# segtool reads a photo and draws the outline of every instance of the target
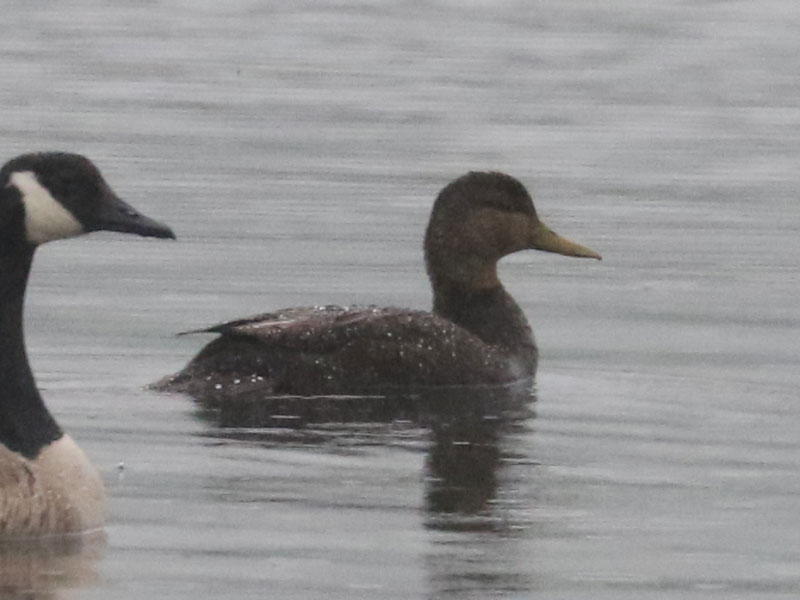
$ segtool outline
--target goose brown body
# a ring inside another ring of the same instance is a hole
[[[519,181],[503,173],[472,172],[453,181],[441,191],[433,206],[424,244],[426,264],[433,291],[433,312],[374,306],[329,306],[283,309],[191,332],[220,333],[180,372],[153,385],[157,390],[185,392],[197,397],[259,393],[279,395],[317,395],[358,394],[436,386],[501,384],[535,376],[538,354],[531,329],[523,312],[498,279],[497,262],[506,255],[529,248],[582,257],[601,258],[597,253],[556,235],[538,220],[530,195]]]

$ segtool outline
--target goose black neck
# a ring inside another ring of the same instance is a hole
[[[0,442],[8,448],[33,459],[44,446],[62,436],[62,431],[44,404],[35,383],[26,354],[23,331],[23,302],[34,250],[29,245],[15,245],[15,251],[11,252],[0,250]]]
[[[532,332],[524,313],[508,292],[499,284],[485,289],[474,289],[455,282],[438,279],[434,285],[434,313],[455,323],[475,334],[488,344],[496,347],[516,358],[529,370],[531,375],[535,372],[537,360],[537,351]]]

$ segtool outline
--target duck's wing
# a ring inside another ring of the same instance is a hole
[[[218,324],[205,328],[183,332],[178,335],[202,333],[217,333],[224,337],[247,339],[258,342],[266,347],[272,346],[290,350],[323,352],[342,344],[344,338],[367,335],[369,329],[389,316],[399,313],[411,313],[428,314],[421,311],[403,311],[399,309],[370,306],[329,306],[293,307]]]
[[[368,307],[343,307],[332,305],[328,306],[300,307],[287,308],[272,312],[262,313],[248,317],[219,323],[208,327],[180,332],[178,335],[187,335],[201,333],[210,333],[250,335],[260,332],[268,331],[271,327],[282,328],[311,319],[326,320],[330,321],[343,312]]]

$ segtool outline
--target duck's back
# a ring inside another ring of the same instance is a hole
[[[515,380],[530,374],[509,360],[507,355],[451,321],[427,312],[387,307],[364,306],[292,308],[217,325],[197,332],[217,333],[221,336],[208,344],[180,373],[156,384],[156,389],[189,393],[195,397],[229,395],[262,391],[267,394],[308,395],[353,394],[448,385],[500,384]]]
[[[83,532],[101,527],[104,521],[104,488],[99,475],[83,452],[67,434],[42,449],[35,459],[29,459],[0,445],[0,538],[25,538]]]

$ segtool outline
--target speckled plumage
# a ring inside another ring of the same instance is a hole
[[[217,402],[242,394],[304,395],[362,394],[438,386],[503,384],[535,376],[538,354],[526,316],[497,278],[497,261],[506,255],[529,247],[576,256],[600,258],[595,252],[557,236],[539,222],[531,199],[521,182],[501,173],[470,173],[446,185],[434,204],[425,240],[425,258],[434,294],[433,313],[397,308],[368,306],[291,308],[226,323],[193,332],[220,333],[183,370],[152,385],[157,390],[189,393],[200,400],[212,398]]]
[[[387,307],[364,306],[292,308],[215,326],[205,331],[223,334],[206,346],[176,378],[164,382],[171,387],[197,396],[213,389],[215,395],[249,393],[256,389],[272,394],[310,395],[367,393],[416,386],[498,384],[530,375],[530,367],[522,363],[515,373],[506,356],[498,349],[490,348],[477,336],[448,320],[426,312]]]

